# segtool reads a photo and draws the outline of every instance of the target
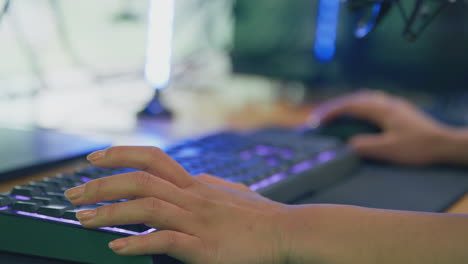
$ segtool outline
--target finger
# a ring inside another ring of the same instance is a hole
[[[110,201],[122,199],[128,199],[151,196],[176,205],[182,207],[187,204],[188,194],[171,183],[142,171],[127,173],[105,177],[90,181],[82,185],[70,189],[65,192],[65,196],[74,204],[78,205],[89,204],[93,204],[104,201]]]
[[[380,134],[378,135],[357,135],[350,139],[349,143],[354,150],[364,157],[372,158],[377,159],[386,159],[389,154],[388,149],[391,144],[391,139],[388,135],[384,134]]]
[[[214,176],[206,174],[201,174],[196,176],[196,179],[203,182],[219,185],[224,186],[235,189],[245,191],[249,191],[250,189],[246,186],[242,184],[235,183],[229,182]]]
[[[77,217],[80,221],[82,225],[88,228],[92,228],[131,224],[138,224],[143,223],[149,226],[159,229],[168,229],[181,231],[185,231],[189,230],[193,222],[192,215],[187,211],[174,205],[153,197],[148,197],[140,199],[121,202],[103,206],[90,210],[84,210],[77,213]]]
[[[199,238],[183,233],[168,230],[164,230],[144,235],[132,236],[115,240],[109,243],[109,247],[116,253],[120,255],[137,255],[160,254],[166,254],[184,262],[195,263],[197,259],[200,259],[200,255],[202,255],[204,250],[202,242]],[[199,261],[197,262],[201,263],[203,262]]]
[[[358,118],[370,121],[382,126],[384,125],[385,118],[388,113],[391,100],[391,98],[382,94],[373,93],[373,94],[364,93],[355,95],[342,97],[331,101],[320,106],[311,114],[312,118],[315,118],[316,122],[321,123],[329,122],[339,116],[348,114]]]
[[[129,146],[119,146],[117,147],[113,147],[90,154],[88,158],[94,165],[105,168],[120,167],[130,168],[142,170],[171,182],[180,187],[184,188],[196,182],[188,172],[160,149],[155,147]]]

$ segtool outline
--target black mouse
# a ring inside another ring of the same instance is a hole
[[[310,130],[306,133],[311,133],[321,135],[334,137],[339,139],[345,142],[355,135],[360,134],[375,134],[383,132],[381,128],[375,124],[369,121],[361,119],[346,115],[344,115],[336,118],[318,126],[318,127]]]

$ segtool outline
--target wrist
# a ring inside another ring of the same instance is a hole
[[[444,130],[441,134],[441,139],[438,144],[437,159],[440,163],[455,165],[468,165],[468,129],[459,129],[452,128]]]
[[[315,228],[312,223],[316,222],[317,214],[316,206],[312,205],[297,206],[295,205],[290,205],[285,207],[282,216],[278,219],[281,223],[281,228],[283,231],[283,239],[284,243],[282,243],[285,256],[284,263],[292,264],[307,263],[322,263],[316,260],[315,262],[317,253],[315,247],[316,242],[314,238]]]
[[[338,227],[342,224],[340,215],[355,211],[355,206],[335,205],[325,205],[317,204],[315,205],[298,205],[288,206],[282,218],[282,226],[284,231],[284,250],[287,254],[284,263],[292,264],[315,263],[337,263],[342,256],[337,259],[336,253],[339,252],[345,254],[341,247],[343,244],[340,238],[340,231],[344,226]]]

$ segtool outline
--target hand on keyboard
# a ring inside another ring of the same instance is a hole
[[[173,160],[159,149],[150,147],[113,147],[90,155],[89,159],[95,166],[107,168],[116,167],[126,167],[136,169],[140,171],[105,177],[91,181],[67,191],[66,195],[74,205],[94,204],[98,202],[130,199],[122,202],[102,206],[95,209],[82,211],[76,214],[83,226],[91,228],[139,223],[143,223],[161,230],[153,233],[117,239],[109,244],[117,254],[126,255],[157,254],[167,254],[182,261],[193,263],[286,263],[288,241],[283,232],[287,229],[283,226],[287,206],[269,200],[241,185],[228,182],[206,174],[194,178]]]
[[[404,99],[378,92],[367,91],[341,97],[328,101],[317,108],[312,114],[313,119],[320,123],[325,123],[343,114],[347,114],[370,121],[383,128],[383,133],[375,135],[357,135],[350,139],[350,145],[363,156],[405,165],[424,165],[446,161],[444,150],[447,146],[448,136],[451,129],[431,119],[410,103]]]

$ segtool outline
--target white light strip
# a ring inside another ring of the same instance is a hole
[[[151,86],[157,89],[163,88],[168,84],[170,76],[171,66],[172,38],[174,10],[174,0],[149,0],[148,34],[147,39],[145,74],[146,79]]]

